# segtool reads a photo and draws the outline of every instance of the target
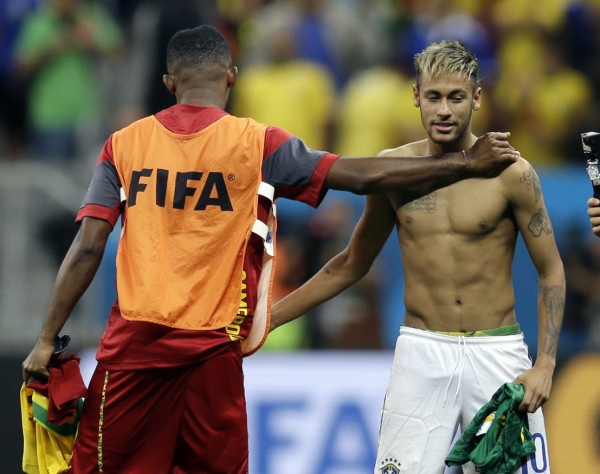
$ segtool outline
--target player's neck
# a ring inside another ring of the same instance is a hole
[[[178,103],[181,104],[194,105],[208,107],[216,107],[224,110],[228,98],[222,94],[216,93],[214,89],[205,87],[195,87],[184,90],[178,98]]]

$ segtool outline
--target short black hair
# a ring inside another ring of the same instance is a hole
[[[174,34],[167,45],[166,58],[167,69],[170,74],[174,74],[181,69],[192,69],[199,70],[209,66],[221,65],[224,67],[231,67],[231,52],[227,41],[223,34],[213,26],[207,25],[201,25],[194,28],[181,30]]]

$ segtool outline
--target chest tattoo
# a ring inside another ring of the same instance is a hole
[[[410,201],[403,205],[403,210],[409,211],[430,213],[431,214],[435,213],[437,209],[436,202],[436,198],[435,193],[433,193]]]

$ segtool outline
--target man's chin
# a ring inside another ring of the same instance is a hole
[[[430,136],[432,141],[437,144],[440,145],[447,145],[456,143],[457,139],[455,135],[456,134],[445,134],[435,133]]]

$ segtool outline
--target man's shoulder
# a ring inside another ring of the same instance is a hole
[[[543,195],[540,178],[532,165],[525,159],[520,157],[511,165],[502,172],[496,179],[500,182],[505,195],[510,200],[519,200],[529,196],[532,191],[536,201]]]
[[[393,148],[387,149],[382,150],[377,156],[384,157],[411,157],[424,155],[428,154],[427,151],[427,140],[426,139],[422,140],[413,142]]]
[[[535,170],[528,160],[520,156],[513,164],[509,166],[501,173],[500,178],[510,180],[523,177],[525,175],[537,175]]]

